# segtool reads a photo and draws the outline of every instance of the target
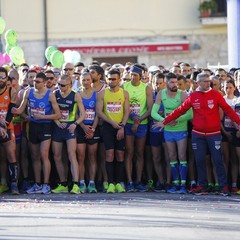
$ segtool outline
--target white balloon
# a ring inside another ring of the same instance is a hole
[[[72,63],[75,64],[80,61],[81,57],[80,53],[77,51],[72,51]]]
[[[68,49],[66,50],[65,50],[63,54],[64,56],[64,61],[67,62],[72,63],[72,51]]]

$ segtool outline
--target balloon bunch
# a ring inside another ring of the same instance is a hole
[[[5,39],[7,43],[6,46],[6,52],[4,53],[0,53],[0,65],[1,67],[4,63],[9,64],[11,61],[15,63],[11,58],[9,54],[10,54],[10,50],[14,47],[12,46],[16,46],[17,38],[17,33],[13,30],[8,30],[5,35]],[[6,24],[5,20],[1,17],[0,18],[0,36],[5,30]],[[13,51],[14,57],[16,53],[16,49],[14,53]],[[21,55],[22,59],[24,58],[24,55]],[[16,57],[15,58],[16,60]]]
[[[18,36],[16,31],[12,29],[10,29],[5,32],[5,38],[6,44],[5,48],[6,52],[4,54],[0,53],[0,65],[2,65],[5,63],[10,64],[8,63],[12,62],[16,65],[20,65],[20,64],[25,62],[24,57],[24,53],[22,48],[17,45],[17,42]],[[4,32],[6,25],[5,21],[1,16],[0,19],[0,34],[2,34]]]
[[[57,68],[61,68],[64,62],[64,57],[62,52],[57,49],[57,48],[53,46],[49,46],[45,51],[45,56],[48,61],[51,62],[53,66]]]
[[[63,53],[57,49],[57,48],[53,46],[49,46],[45,51],[45,56],[48,61],[51,62],[54,67],[61,68],[64,62],[69,62],[75,64],[80,61],[81,57],[80,53],[77,51],[65,50],[64,53]]]

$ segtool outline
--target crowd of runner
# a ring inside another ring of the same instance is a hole
[[[46,194],[53,193],[91,193],[104,192],[108,193],[141,192],[149,191],[186,194],[190,193],[200,195],[213,193],[222,195],[239,194],[240,162],[240,97],[238,89],[240,80],[240,70],[232,68],[229,72],[221,68],[212,71],[207,68],[195,68],[184,62],[176,62],[168,69],[161,65],[148,67],[144,64],[138,64],[127,62],[124,66],[120,64],[99,63],[94,61],[88,67],[81,62],[74,64],[65,62],[60,70],[49,63],[42,68],[36,65],[6,66],[0,67],[0,174],[1,178],[0,193],[9,192],[13,194],[25,193],[29,194],[38,193]]]

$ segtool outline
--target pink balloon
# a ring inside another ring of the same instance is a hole
[[[5,61],[5,63],[9,64],[11,61],[11,60],[8,54],[6,53],[3,54]]]
[[[3,65],[5,61],[4,57],[2,53],[0,53],[0,66],[2,66]]]

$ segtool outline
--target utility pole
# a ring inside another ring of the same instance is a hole
[[[228,61],[229,69],[232,68],[239,68],[240,66],[240,30],[239,32],[240,26],[240,0],[227,0],[227,8],[228,36]]]

